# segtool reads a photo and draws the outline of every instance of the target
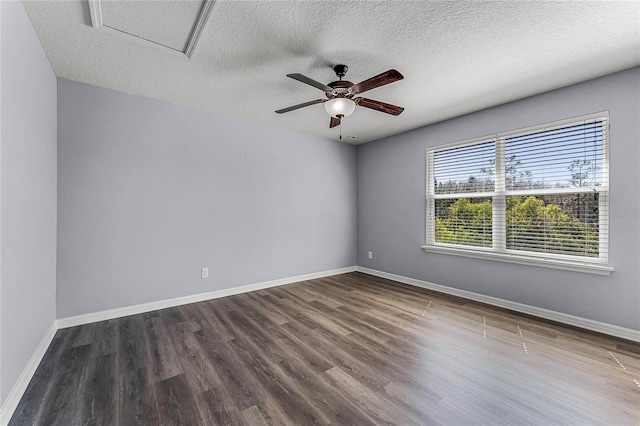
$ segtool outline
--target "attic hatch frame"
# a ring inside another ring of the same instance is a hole
[[[199,41],[205,26],[208,20],[216,0],[205,0],[190,33],[186,44],[186,48],[182,51],[126,32],[105,24],[104,25],[101,0],[88,0],[92,26],[95,28],[108,33],[145,46],[154,48],[183,58],[190,59]]]

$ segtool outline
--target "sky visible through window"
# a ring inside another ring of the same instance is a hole
[[[603,155],[602,148],[602,126],[600,121],[583,126],[582,124],[549,131],[542,131],[530,134],[505,138],[505,169],[506,189],[538,189],[600,186],[602,182]],[[437,151],[434,156],[436,193],[483,192],[491,192],[495,190],[495,141],[488,141],[483,143]]]

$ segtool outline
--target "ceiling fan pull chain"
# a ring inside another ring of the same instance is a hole
[[[341,124],[342,120],[340,121],[339,130],[339,140],[342,140],[342,126]]]

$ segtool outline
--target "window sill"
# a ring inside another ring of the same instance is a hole
[[[486,252],[460,248],[447,247],[439,246],[422,246],[423,251],[469,257],[473,258],[536,266],[602,275],[609,275],[614,269],[610,265],[579,262],[574,262],[570,261],[529,256],[516,255],[501,253]]]

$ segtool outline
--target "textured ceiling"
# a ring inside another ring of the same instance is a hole
[[[163,52],[92,27],[87,1],[27,1],[23,1],[57,76],[218,113],[288,128],[337,140],[339,128],[329,129],[329,118],[320,104],[278,116],[274,110],[323,97],[322,91],[285,77],[290,73],[302,73],[325,84],[336,79],[331,67],[342,62],[350,67],[346,78],[355,83],[395,67],[406,79],[368,92],[367,97],[406,107],[398,118],[358,106],[353,115],[343,120],[342,131],[346,142],[361,143],[614,72],[640,65],[640,2],[546,1],[478,2],[410,1],[217,1],[191,59]],[[109,0],[108,13],[122,26],[166,38],[168,44],[181,43],[180,33],[169,27],[163,32],[158,23],[177,15],[178,22],[194,12],[187,1],[123,1],[119,11],[117,0]],[[136,14],[123,9],[134,4]]]

